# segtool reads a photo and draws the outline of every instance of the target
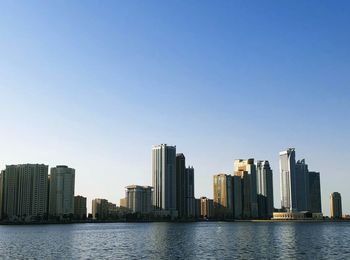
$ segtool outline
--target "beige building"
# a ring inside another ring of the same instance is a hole
[[[120,207],[123,208],[127,208],[127,203],[126,198],[122,198],[121,200],[120,198]]]
[[[331,218],[337,219],[342,218],[342,205],[341,194],[337,192],[332,192],[330,196],[330,212]]]
[[[214,215],[214,201],[211,199],[204,197],[202,197],[200,198],[201,218],[206,218],[208,219],[213,217]]]
[[[231,175],[221,174],[216,174],[218,175],[214,175],[213,182],[214,198],[214,202],[215,214],[219,217],[225,218],[229,218],[233,216],[232,185],[232,177]]]
[[[26,220],[30,220],[34,217],[43,217],[47,214],[48,180],[48,166],[43,164],[23,164],[19,165],[7,165],[6,170],[2,173],[3,183],[3,216],[11,220],[19,219]]]
[[[49,189],[49,215],[54,216],[68,216],[74,214],[74,199],[75,177],[75,170],[66,166],[60,166],[62,165],[51,168],[50,174]]]
[[[149,186],[130,185],[126,187],[126,197],[125,195],[126,203],[126,208],[130,209],[133,213],[135,213],[148,214],[152,212],[152,196],[153,188]]]
[[[93,219],[101,220],[109,218],[108,217],[108,208],[109,210],[108,200],[104,199],[97,198],[97,199],[92,200],[92,213]]]
[[[85,219],[87,215],[87,198],[82,196],[77,195],[79,196],[74,196],[74,217],[77,219]]]

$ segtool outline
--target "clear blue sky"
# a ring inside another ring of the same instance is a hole
[[[296,147],[297,158],[306,158],[310,169],[321,172],[322,197],[324,213],[329,214],[329,193],[336,190],[342,194],[344,211],[350,213],[349,165],[350,157],[350,1],[65,1],[1,1],[0,9],[0,167],[4,168],[6,164],[27,163],[66,164],[76,169],[76,192],[89,198],[102,197],[117,203],[124,194],[124,187],[130,184],[151,184],[151,148],[153,144],[165,143],[177,145],[177,151],[185,153],[188,165],[195,167],[196,196],[212,196],[212,176],[219,172],[232,173],[234,159],[251,157],[270,160],[274,171],[275,206],[280,207],[280,195],[278,153],[286,147]]]

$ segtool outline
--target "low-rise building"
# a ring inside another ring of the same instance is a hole
[[[87,198],[79,195],[78,196],[74,196],[74,218],[77,219],[86,219],[87,215]]]

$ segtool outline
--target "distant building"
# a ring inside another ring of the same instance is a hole
[[[281,207],[287,211],[298,211],[297,207],[296,186],[296,175],[295,148],[290,148],[286,150],[279,153],[280,158],[280,162],[281,188]]]
[[[273,215],[273,219],[276,220],[322,220],[323,218],[323,214],[321,213],[312,213],[307,211],[293,212],[289,212],[291,211],[287,212],[274,212]]]
[[[233,198],[233,215],[234,219],[242,219],[242,181],[241,176],[238,176],[234,175],[233,177],[232,175],[232,180]]]
[[[273,186],[273,182],[272,169],[271,169],[268,161],[263,161],[259,160],[258,162],[257,160],[257,187],[258,201],[259,217],[266,218],[271,218],[273,214],[274,208]]]
[[[184,208],[184,213],[187,218],[195,216],[195,199],[194,192],[195,194],[194,175],[194,168],[192,167],[187,167],[185,173],[185,185],[184,192],[185,198],[184,203],[185,201]]]
[[[121,200],[120,198],[120,207],[123,208],[127,208],[127,199],[126,198],[122,198]]]
[[[322,212],[321,200],[321,196],[320,177],[320,173],[318,172],[309,172],[308,176],[309,178],[308,182],[309,184],[309,211],[314,213],[318,213]]]
[[[92,215],[93,219],[100,220],[104,220],[108,218],[109,209],[108,200],[104,199],[98,199],[100,198],[92,200]]]
[[[342,203],[341,194],[337,192],[332,192],[330,196],[330,212],[331,218],[338,219],[342,218]]]
[[[295,181],[296,203],[296,207],[298,211],[305,211],[309,210],[309,175],[308,166],[305,162],[305,159],[301,159],[303,160],[298,160],[295,165],[295,174],[296,172]]]
[[[214,201],[205,197],[201,197],[200,200],[200,206],[201,212],[200,217],[202,218],[209,219],[213,217],[214,215]]]
[[[232,177],[231,175],[221,174],[216,174],[218,175],[214,175],[213,181],[214,197],[214,201],[215,215],[220,218],[232,218],[233,216],[232,185]]]
[[[52,216],[68,216],[74,214],[74,199],[75,177],[75,170],[66,166],[60,166],[62,165],[51,168],[50,174],[49,197],[49,214]]]
[[[77,195],[79,196],[74,196],[74,217],[77,219],[86,219],[87,215],[87,198],[82,196]]]
[[[3,216],[2,217],[3,213],[3,183],[5,171],[4,170],[0,172],[0,220],[1,220]]]
[[[126,202],[126,208],[130,209],[132,211],[131,212],[135,213],[148,214],[152,212],[152,194],[153,188],[149,186],[130,185],[126,187],[126,197],[125,195]]]
[[[43,164],[22,164],[18,165],[7,165],[6,170],[2,173],[3,183],[3,217],[12,220],[20,219],[25,220],[30,220],[34,217],[42,218],[46,216],[48,211],[47,209],[48,185],[48,166]]]
[[[196,219],[200,218],[201,214],[201,201],[200,199],[196,199],[195,197],[195,218],[198,218]]]
[[[116,204],[109,202],[108,203],[108,209],[107,218],[110,219],[114,219],[118,218],[118,206],[117,208]]]
[[[153,200],[153,204],[156,211],[156,214],[167,215],[171,216],[172,218],[177,217],[178,214],[176,208],[177,208],[176,197],[176,146],[167,146],[166,144],[163,144],[152,147],[152,186],[154,187]]]
[[[254,163],[254,159],[251,158],[246,160],[240,159],[234,161],[234,176],[241,176],[242,188],[242,216],[245,218],[257,218],[258,216],[257,190],[256,166]]]
[[[186,189],[185,185],[186,165],[185,158],[184,154],[180,153],[176,155],[176,208],[178,212],[178,217],[183,218],[181,217],[185,217],[185,189]]]

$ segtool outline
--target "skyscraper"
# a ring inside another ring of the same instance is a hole
[[[153,199],[153,203],[155,210],[161,214],[165,215],[169,215],[172,217],[177,217],[176,202],[176,146],[167,146],[166,144],[162,144],[152,147],[152,183],[154,188]]]
[[[332,192],[330,196],[330,212],[331,218],[337,219],[342,218],[342,205],[341,194],[337,192]]]
[[[194,186],[194,168],[192,167],[187,167],[185,173],[185,180],[184,185],[185,183],[184,194],[185,198],[184,203],[184,208],[185,216],[188,217],[193,217],[195,214],[195,205]]]
[[[273,189],[273,180],[272,171],[271,169],[268,161],[263,161],[259,160],[258,162],[257,160],[257,194],[262,196],[264,205],[261,205],[261,201],[258,205],[260,214],[259,217],[272,217],[273,215],[274,206]],[[265,206],[265,210],[261,210],[262,207]]]
[[[185,188],[186,190],[185,184],[186,166],[185,157],[183,153],[178,153],[180,154],[176,154],[176,208],[178,212],[178,215],[180,218],[185,216]]]
[[[242,183],[241,176],[238,176],[234,175],[233,177],[232,175],[232,180],[233,198],[233,210],[234,218],[237,219],[241,219],[242,217]]]
[[[308,166],[305,162],[305,158],[297,161],[295,166],[296,172],[295,170],[296,176],[295,181],[296,201],[296,206],[298,211],[305,211],[309,210],[309,175]]]
[[[3,173],[3,217],[6,217],[11,220],[19,218],[27,220],[31,220],[32,217],[44,217],[47,213],[48,178],[48,166],[41,164],[23,164],[19,165],[7,165],[6,169]]]
[[[295,185],[296,181],[295,156],[295,148],[290,148],[285,151],[280,152],[279,157],[280,155],[279,166],[280,164],[281,187],[281,203],[282,209],[289,211],[297,211],[297,202]]]
[[[69,215],[74,214],[74,199],[75,177],[75,170],[66,166],[61,165],[51,168],[50,175],[49,200],[49,214],[52,216],[58,216],[60,217]]]
[[[320,213],[322,212],[321,199],[320,177],[320,173],[318,172],[309,172],[308,176],[309,178],[308,182],[309,184],[309,211],[313,213]]]
[[[217,217],[224,218],[232,218],[233,216],[232,189],[232,177],[231,175],[221,174],[216,174],[218,175],[214,175],[213,183],[214,193],[214,207],[215,213]]]
[[[242,214],[244,218],[257,218],[258,216],[257,190],[256,167],[254,163],[254,159],[249,159],[245,160],[241,159],[234,160],[234,175],[241,177],[242,187],[242,205],[243,207]]]
[[[126,207],[131,210],[131,212],[135,213],[148,214],[152,212],[152,194],[153,188],[149,186],[130,185],[126,187],[126,193],[125,197],[126,199]]]

